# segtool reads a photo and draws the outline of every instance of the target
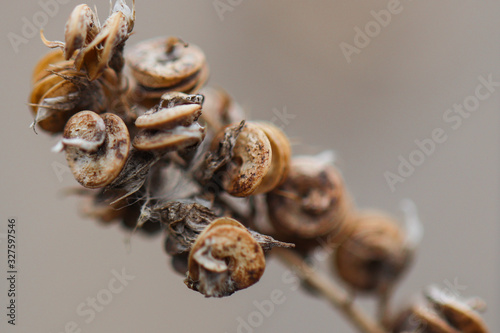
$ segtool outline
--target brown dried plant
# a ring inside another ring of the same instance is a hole
[[[145,41],[125,50],[125,44],[132,32],[135,22],[135,6],[129,7],[124,0],[117,0],[109,17],[101,25],[96,12],[84,4],[75,7],[66,24],[63,41],[48,41],[42,33],[43,43],[54,50],[43,57],[35,67],[32,79],[33,87],[29,100],[34,117],[32,126],[62,137],[54,150],[64,152],[69,166],[76,180],[85,188],[82,213],[105,223],[121,223],[124,227],[149,234],[162,233],[165,240],[165,253],[171,257],[172,267],[184,276],[187,287],[208,297],[224,297],[257,283],[265,271],[267,255],[275,255],[292,268],[304,282],[303,286],[328,300],[362,332],[378,333],[383,332],[489,332],[477,311],[480,303],[445,297],[439,289],[433,288],[425,292],[427,299],[395,315],[389,312],[390,297],[397,282],[410,265],[419,240],[418,223],[413,216],[406,225],[382,213],[361,211],[355,206],[339,172],[332,163],[318,156],[293,156],[287,135],[271,123],[246,120],[242,108],[222,89],[204,87],[210,72],[202,49],[175,37],[161,37]],[[331,249],[332,273],[343,281],[349,292],[342,291],[328,276],[311,269],[307,258],[319,247]],[[375,319],[366,315],[354,303],[355,293],[366,294],[378,300],[381,314]]]

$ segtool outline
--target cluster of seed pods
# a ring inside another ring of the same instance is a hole
[[[464,299],[457,295],[446,291],[435,286],[432,286],[424,292],[425,296],[425,300],[419,300],[401,313],[394,323],[393,333],[415,332],[428,333],[440,332],[438,333],[484,333],[489,331],[478,312],[484,311],[485,305],[483,301],[477,298],[469,299]]]
[[[66,24],[64,41],[49,41],[42,35],[44,43],[55,50],[43,57],[35,67],[30,103],[34,116],[33,126],[62,136],[54,150],[64,152],[75,179],[86,189],[82,212],[106,224],[119,221],[124,227],[149,234],[163,233],[165,249],[175,270],[184,275],[186,286],[208,297],[223,297],[255,284],[264,272],[267,254],[275,246],[292,248],[305,258],[321,245],[335,248],[331,261],[336,273],[352,290],[379,295],[387,294],[409,265],[417,243],[414,233],[392,218],[380,213],[359,211],[348,193],[341,175],[332,162],[321,156],[292,156],[291,145],[285,133],[273,124],[261,121],[246,121],[244,111],[222,88],[204,87],[209,73],[204,53],[199,48],[176,37],[158,37],[125,49],[125,44],[134,27],[135,13],[123,0],[117,0],[109,17],[101,25],[95,12],[86,5],[76,6]],[[400,318],[397,325],[405,325]]]

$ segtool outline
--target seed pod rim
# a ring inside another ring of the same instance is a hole
[[[241,197],[245,197],[253,194],[270,168],[272,159],[272,151],[270,141],[263,131],[257,125],[250,123],[246,123],[237,138],[232,152],[233,156],[230,162],[226,166],[226,170],[223,175],[222,184],[225,191],[234,196]],[[238,127],[240,124],[232,124],[222,129],[213,139],[211,145],[211,149],[215,151],[219,143],[223,138],[226,129],[232,127]]]
[[[284,132],[279,129],[278,127],[271,123],[262,121],[251,122],[255,124],[263,131],[270,141],[272,152],[271,166],[261,182],[253,194],[258,195],[256,194],[266,193],[272,190],[284,182],[288,173],[292,153],[289,141]]]

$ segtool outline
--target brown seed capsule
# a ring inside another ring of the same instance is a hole
[[[438,313],[444,318],[455,328],[460,332],[467,333],[485,333],[489,332],[483,320],[473,308],[465,301],[461,300],[456,297],[451,296],[445,293],[436,287],[432,287],[427,291],[426,296]]]
[[[445,320],[439,316],[437,312],[428,306],[422,305],[415,305],[408,310],[404,311],[398,317],[392,331],[394,333],[457,333],[462,332],[455,329]]]
[[[105,125],[105,138],[102,144],[98,147],[97,152],[93,149],[89,152],[77,145],[70,145],[65,147],[66,157],[69,166],[76,180],[85,187],[90,188],[98,188],[106,186],[116,178],[124,166],[129,153],[130,141],[128,130],[124,122],[116,115],[107,113],[100,116],[103,120]],[[99,121],[96,120],[99,115],[89,111],[85,111],[77,114],[70,119],[64,130],[64,138],[92,142],[96,137],[100,137],[100,130]],[[93,143],[89,146],[93,147]]]
[[[219,132],[224,127],[231,124],[238,123],[245,119],[245,115],[243,110],[230,96],[226,91],[220,88],[206,87],[199,92],[205,97],[203,105],[203,113],[201,117],[214,132]]]
[[[50,132],[57,133],[62,131],[68,119],[79,110],[77,108],[79,100],[79,90],[77,86],[71,82],[65,80],[56,84],[51,88],[40,98],[40,102],[36,106],[35,118],[32,127],[39,125],[42,129]]]
[[[82,74],[71,70],[53,74],[42,79],[35,86],[30,97],[31,106],[35,117],[32,127],[38,125],[44,130],[55,133],[61,132],[64,128],[66,121],[77,112],[87,109],[91,109],[97,112],[105,111],[111,100],[106,95],[103,83],[99,81],[89,82]]]
[[[356,290],[367,292],[378,292],[383,293],[393,286],[410,261],[412,252],[407,248],[406,236],[400,226],[391,217],[376,213],[364,213],[355,217],[353,229],[346,240],[337,248],[334,257],[337,272],[346,283]]]
[[[219,218],[211,223],[198,237],[190,252],[188,263],[188,275],[185,282],[188,287],[201,293],[207,297],[221,297],[228,296],[237,291],[248,287],[256,283],[263,274],[265,267],[265,257],[262,249],[246,228],[235,220],[228,218]]]
[[[128,51],[125,56],[128,65],[132,76],[136,82],[133,88],[134,99],[141,104],[156,101],[165,93],[171,91],[177,91],[187,93],[196,93],[208,78],[208,68],[204,54],[196,45],[188,45],[182,42],[178,38],[168,37],[170,38],[161,37],[141,42]]]
[[[89,6],[85,4],[81,4],[76,6],[70,15],[65,27],[65,37],[64,54],[66,60],[70,59],[75,51],[82,48],[90,43],[96,36],[99,33],[100,25],[95,14]]]
[[[253,194],[267,193],[283,183],[288,173],[291,156],[291,149],[289,141],[285,134],[277,127],[271,123],[263,122],[254,122],[265,134],[270,141],[272,153],[272,159],[270,168],[264,177],[261,183]]]
[[[243,197],[251,195],[256,190],[271,167],[272,159],[272,153],[271,144],[265,133],[256,124],[246,123],[240,133],[233,148],[231,160],[226,164],[224,172],[222,174],[222,187],[230,194],[234,196]],[[223,139],[226,131],[220,131],[212,142],[212,150],[216,150]],[[238,127],[240,125],[231,125],[229,129]]]
[[[197,145],[203,141],[205,134],[205,128],[198,123],[194,123],[187,127],[179,126],[172,129],[162,130],[152,130],[148,129],[140,131],[134,138],[133,145],[136,149],[148,151],[153,150],[165,152],[170,151],[179,151]]]
[[[30,100],[30,104],[33,114],[36,114],[38,107],[38,103],[39,105],[41,101],[44,94],[56,85],[64,80],[60,75],[52,74],[41,79],[34,84],[29,100]]]
[[[351,204],[339,172],[330,164],[323,161],[316,157],[297,157],[292,159],[289,172],[283,184],[267,195],[268,206],[270,221],[279,235],[284,235],[292,241],[299,243],[309,240],[315,241],[318,237],[329,237],[332,241],[345,233],[348,222],[347,217],[351,209]],[[315,246],[319,245],[314,241]]]
[[[135,122],[136,127],[140,128],[157,129],[170,129],[179,126],[188,126],[198,119],[202,112],[203,95],[189,95],[182,93],[176,92],[163,95],[159,104],[145,113],[145,114],[138,117]]]
[[[124,0],[117,0],[114,6],[112,13],[106,20],[96,36],[90,43],[80,50],[75,59],[75,68],[80,71],[84,66],[91,81],[99,77],[108,64],[117,72],[121,71],[123,66],[122,53],[124,44],[130,35],[133,29],[135,20],[135,1],[133,1],[133,8],[131,9],[127,6]],[[120,59],[113,59],[115,57]]]

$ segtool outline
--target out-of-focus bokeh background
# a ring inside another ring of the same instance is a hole
[[[500,331],[499,308],[499,162],[500,86],[495,83],[485,86],[481,78],[500,83],[500,3],[494,0],[392,1],[350,1],[178,0],[163,1],[137,0],[137,21],[129,45],[157,35],[176,35],[203,48],[211,67],[211,83],[227,88],[253,117],[281,124],[294,142],[297,153],[312,153],[334,148],[347,183],[359,206],[381,208],[397,215],[400,199],[411,198],[418,206],[426,231],[415,263],[399,287],[393,306],[398,309],[426,285],[434,283],[465,296],[481,295],[490,306],[485,318],[492,332]],[[7,217],[17,217],[18,271],[17,326],[6,324],[6,241],[0,237],[0,270],[0,332],[72,332],[72,325],[85,332],[355,332],[354,328],[328,306],[326,302],[292,287],[283,280],[284,266],[272,259],[260,283],[225,299],[206,299],[185,287],[180,276],[174,274],[163,251],[161,238],[132,237],[130,249],[125,243],[127,234],[117,227],[103,227],[77,214],[78,197],[65,197],[64,190],[77,184],[64,167],[64,156],[49,152],[57,139],[28,129],[32,118],[27,106],[31,71],[37,60],[48,51],[25,23],[43,24],[47,38],[62,40],[65,20],[77,2],[64,0],[3,1],[1,14],[1,138],[0,233],[6,233]],[[102,308],[90,311],[89,298],[104,297],[114,271],[123,271],[134,278]],[[286,299],[255,327],[240,328],[241,323],[258,319],[256,304],[269,299],[273,289],[282,291]],[[397,173],[402,158],[419,164],[390,188],[384,175]],[[436,129],[442,129],[444,137],[427,156],[422,154],[414,140],[429,140]],[[109,9],[108,1],[95,1],[101,20],[105,19]],[[376,13],[389,8],[394,12],[382,24],[375,22]],[[473,111],[461,114],[446,110],[464,104]],[[357,29],[370,29],[368,38],[357,37]],[[317,263],[327,273],[328,261]],[[478,88],[482,101],[474,97]]]

